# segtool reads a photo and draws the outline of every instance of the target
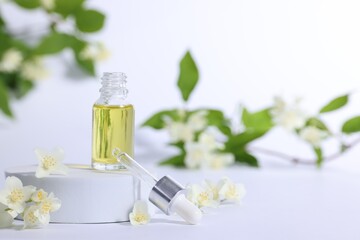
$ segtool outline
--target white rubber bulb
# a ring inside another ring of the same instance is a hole
[[[201,221],[202,217],[202,213],[200,209],[191,202],[182,194],[180,194],[174,199],[172,205],[171,210],[176,213],[181,217],[187,222],[191,224],[197,224]]]

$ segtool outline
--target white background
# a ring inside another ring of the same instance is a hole
[[[108,15],[104,30],[92,38],[105,42],[111,52],[111,58],[98,66],[98,76],[104,71],[123,71],[128,75],[131,100],[136,108],[136,120],[137,126],[157,110],[182,106],[176,83],[178,72],[178,63],[186,50],[190,49],[199,67],[201,79],[190,100],[189,107],[211,107],[223,109],[230,116],[234,117],[238,104],[244,104],[253,110],[271,105],[274,95],[283,95],[290,101],[297,97],[303,97],[303,105],[309,114],[315,113],[322,105],[335,96],[349,92],[353,93],[351,106],[334,114],[328,114],[325,118],[336,131],[346,118],[360,113],[357,107],[360,101],[357,91],[360,74],[360,41],[359,16],[360,2],[353,0],[302,1],[286,0],[268,1],[262,0],[238,1],[92,1],[87,4],[100,9]],[[46,63],[52,75],[47,80],[39,82],[36,89],[23,100],[12,104],[15,111],[15,121],[0,118],[0,148],[3,167],[34,162],[32,150],[35,146],[50,148],[60,146],[66,150],[68,162],[90,163],[91,141],[91,106],[98,97],[99,78],[85,78],[78,73],[70,70],[72,63],[66,52],[61,60],[49,58]],[[156,155],[153,160],[158,160],[161,154],[166,157],[168,149],[164,148],[166,137],[159,133],[144,129],[138,129],[136,151],[140,162]],[[33,29],[34,34],[41,32],[44,27],[43,15],[39,10],[30,15],[19,11],[11,4],[4,4],[2,11],[14,30]],[[265,146],[307,156],[311,154],[309,148],[281,131],[275,131],[262,141]],[[355,167],[358,160],[350,161],[346,165]]]
[[[103,10],[108,15],[105,29],[94,37],[107,45],[113,55],[109,60],[99,65],[98,74],[104,71],[122,71],[128,74],[131,99],[136,108],[136,124],[140,124],[154,112],[162,109],[182,106],[179,93],[176,88],[179,61],[186,50],[190,49],[200,69],[201,79],[190,100],[189,107],[211,107],[223,109],[230,116],[234,117],[236,107],[241,103],[254,110],[271,105],[274,95],[282,95],[291,100],[297,97],[303,97],[303,106],[311,115],[330,99],[341,94],[352,92],[351,106],[323,118],[337,131],[344,120],[351,116],[360,114],[360,99],[358,91],[360,75],[360,2],[355,0],[269,0],[211,1],[207,0],[141,1],[92,0],[87,4]],[[231,209],[219,217],[220,222],[239,221],[239,225],[221,225],[228,232],[240,225],[246,236],[261,239],[272,236],[276,239],[355,239],[357,202],[358,178],[350,172],[360,173],[359,147],[319,171],[312,168],[299,170],[280,161],[264,156],[259,156],[264,168],[257,172],[243,167],[243,175],[231,170],[230,176],[247,184],[250,194],[245,207],[238,211],[238,219],[231,216]],[[38,83],[36,89],[23,100],[12,104],[16,118],[12,121],[0,116],[0,171],[11,166],[36,163],[32,148],[39,146],[46,148],[61,146],[66,150],[66,163],[90,163],[91,139],[91,111],[93,102],[97,99],[100,85],[98,78],[84,78],[77,72],[67,70],[72,65],[66,52],[61,59],[47,59],[47,65],[52,74],[48,79]],[[172,150],[165,147],[166,134],[146,129],[137,129],[136,158],[143,162],[153,162],[171,154]],[[310,148],[282,130],[276,129],[256,144],[305,157],[312,157]],[[29,25],[40,32],[44,26],[42,12],[36,12],[36,16],[23,14],[9,4],[1,9],[15,30]],[[98,226],[94,228],[69,226],[60,231],[69,237],[79,230],[93,236],[103,236],[102,231],[118,231],[115,225]],[[219,224],[212,214],[205,222],[205,228],[184,231],[186,236],[194,232],[199,237]],[[52,225],[47,231],[32,233],[37,237],[60,233],[59,227]],[[138,234],[146,234],[164,230],[156,224],[142,229]],[[206,175],[189,172],[182,176],[192,175],[188,179],[199,181]],[[338,149],[330,142],[326,149],[329,154]],[[171,229],[180,233],[184,230],[171,225]],[[15,231],[8,230],[9,236],[19,236]],[[300,195],[290,191],[298,188],[292,186],[300,187]],[[130,229],[122,233],[132,234],[134,230]],[[308,195],[304,202],[300,199]],[[321,204],[331,199],[325,206]],[[275,185],[275,192],[270,190]]]
[[[111,59],[99,64],[98,75],[105,71],[123,71],[128,75],[131,100],[136,108],[136,125],[140,124],[154,112],[166,108],[183,106],[176,85],[178,73],[178,63],[186,50],[190,49],[199,67],[201,78],[187,107],[210,107],[224,109],[229,116],[234,118],[238,104],[244,104],[253,110],[271,105],[274,95],[281,95],[290,101],[297,97],[303,97],[303,105],[309,114],[315,113],[321,106],[335,96],[349,92],[353,93],[351,106],[336,113],[327,114],[324,119],[337,131],[341,122],[349,117],[360,113],[357,107],[360,101],[357,91],[360,77],[360,14],[360,2],[353,0],[312,0],[306,1],[282,0],[270,1],[260,0],[244,1],[94,1],[87,4],[102,10],[108,16],[104,30],[92,38],[103,41],[111,51]],[[35,162],[31,149],[37,146],[48,148],[60,146],[66,150],[68,162],[89,163],[91,144],[91,106],[98,97],[99,79],[86,77],[70,69],[72,64],[68,53],[64,53],[62,59],[48,59],[46,63],[51,74],[47,80],[39,82],[36,89],[23,100],[12,104],[16,118],[12,121],[0,117],[0,147],[2,167]],[[167,135],[147,129],[138,129],[136,150],[139,161],[158,160],[163,156],[168,155],[169,149],[164,148]],[[2,12],[14,30],[33,29],[34,35],[44,30],[44,19],[41,10],[30,14],[21,12],[11,4],[2,4]],[[310,148],[280,130],[276,130],[259,143],[269,148],[273,148],[298,155],[311,156]],[[358,161],[349,159],[345,165],[356,168]],[[331,153],[337,149],[326,149]]]
[[[331,98],[349,92],[353,92],[351,107],[324,117],[337,132],[341,122],[349,117],[360,113],[357,107],[360,102],[358,91],[360,72],[360,14],[360,2],[353,0],[310,0],[300,1],[288,0],[196,1],[94,1],[87,4],[101,10],[107,14],[106,27],[93,38],[102,41],[111,49],[112,57],[99,65],[98,76],[104,71],[123,71],[128,75],[131,100],[136,108],[136,121],[138,125],[157,110],[182,106],[176,85],[179,61],[187,49],[190,49],[200,69],[201,79],[190,100],[189,107],[211,107],[223,109],[230,116],[234,117],[236,107],[241,103],[254,110],[271,105],[274,95],[283,95],[290,101],[297,97],[303,97],[303,105],[309,114],[314,113]],[[90,163],[91,142],[91,110],[93,102],[97,99],[100,85],[98,78],[84,78],[77,72],[67,70],[72,65],[66,52],[60,60],[49,58],[47,64],[52,76],[38,83],[36,89],[23,100],[12,104],[16,117],[13,122],[0,117],[0,151],[2,167],[35,162],[31,149],[37,146],[48,148],[60,146],[66,150],[68,162]],[[145,161],[151,155],[164,156],[169,155],[169,149],[164,148],[166,135],[146,129],[138,129],[136,150],[138,158]],[[14,30],[21,30],[25,26],[37,33],[44,30],[44,19],[40,11],[28,14],[19,11],[11,4],[6,4],[1,10]],[[308,147],[281,130],[276,130],[259,143],[272,148],[312,157]],[[349,160],[346,165],[352,167],[358,166],[358,160]],[[330,148],[329,152],[337,150]]]
[[[213,1],[93,1],[87,4],[100,9],[108,15],[104,30],[92,38],[105,42],[112,54],[111,58],[99,65],[98,75],[105,71],[123,71],[128,75],[131,100],[136,108],[136,120],[137,126],[157,110],[182,106],[176,84],[178,73],[178,63],[186,50],[190,49],[199,67],[201,79],[190,100],[189,107],[211,107],[223,109],[230,116],[234,117],[236,107],[241,103],[254,110],[271,105],[274,95],[281,95],[292,101],[296,97],[303,97],[303,106],[311,115],[330,99],[341,94],[353,92],[351,106],[334,114],[328,114],[325,118],[336,131],[340,123],[349,117],[360,113],[357,107],[360,101],[357,91],[360,77],[360,14],[360,2],[354,0],[298,1],[291,0]],[[99,80],[95,78],[84,78],[68,69],[72,64],[65,52],[62,60],[48,59],[47,64],[51,75],[47,80],[39,82],[36,89],[23,100],[12,104],[15,111],[15,121],[0,118],[0,147],[2,167],[35,162],[32,151],[35,146],[50,148],[60,146],[66,150],[68,162],[90,163],[91,141],[91,106],[98,97]],[[156,153],[153,159],[158,160],[160,154],[167,155],[169,150],[164,148],[165,135],[146,129],[137,130],[137,156],[141,161]],[[44,28],[42,12],[37,11],[30,15],[18,11],[11,3],[1,7],[3,13],[14,29],[33,28],[35,34]],[[282,131],[274,131],[262,142],[268,147],[305,155],[311,154],[308,147],[298,142]],[[348,161],[349,166],[356,166],[357,161]]]

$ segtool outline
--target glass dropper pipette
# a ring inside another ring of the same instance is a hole
[[[176,213],[186,221],[191,224],[198,224],[202,217],[202,213],[199,208],[192,203],[186,198],[184,194],[185,190],[183,186],[168,176],[165,176],[159,179],[156,178],[151,174],[131,157],[126,153],[122,151],[118,148],[113,149],[113,156],[131,172],[133,176],[148,184],[152,189],[149,196],[149,200],[156,206],[166,214],[169,215]]]

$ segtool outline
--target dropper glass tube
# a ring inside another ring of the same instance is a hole
[[[185,197],[184,192],[185,191],[184,187],[169,176],[165,176],[159,179],[156,178],[126,153],[122,151],[118,148],[114,148],[112,153],[115,158],[132,173],[132,175],[136,177],[149,185],[152,189],[149,196],[149,200],[156,206],[166,214],[169,215],[173,213],[176,213],[186,221],[191,224],[198,224],[202,217],[202,213],[197,206],[192,203]]]
[[[157,183],[157,179],[150,173],[140,165],[126,153],[121,151],[118,147],[113,150],[113,154],[121,164],[127,168],[132,174],[132,175],[136,177],[144,182],[150,186],[148,187],[152,187]]]

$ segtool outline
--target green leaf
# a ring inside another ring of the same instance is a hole
[[[225,143],[225,147],[226,151],[233,152],[235,152],[239,150],[239,149],[243,149],[247,144],[263,136],[266,132],[266,131],[260,132],[262,131],[256,131],[248,130],[246,131],[236,135],[229,136],[228,141]]]
[[[6,26],[5,25],[5,23],[1,15],[0,18],[0,27]]]
[[[185,143],[182,141],[178,141],[180,142],[171,143],[168,145],[173,146],[178,148],[183,152],[185,152]]]
[[[69,45],[67,35],[62,34],[55,32],[53,32],[48,35],[44,36],[44,37],[39,44],[34,50],[34,53],[37,54],[43,55],[48,54],[54,54],[62,51],[62,50]]]
[[[5,115],[9,117],[13,117],[12,111],[11,111],[9,103],[9,99],[8,92],[7,88],[4,83],[4,79],[0,78],[0,109]]]
[[[19,80],[19,82],[15,91],[15,95],[17,98],[21,98],[25,96],[29,91],[33,89],[34,85],[33,81],[25,80]]]
[[[178,117],[178,112],[175,108],[174,110],[165,110],[157,113],[152,116],[143,123],[142,126],[146,126],[151,127],[155,129],[161,129],[165,127],[164,117],[167,116],[174,120],[176,120]]]
[[[28,45],[23,41],[18,39],[12,39],[11,43],[12,47],[18,49],[16,50],[20,50],[23,54],[23,55],[27,55],[30,51],[30,49]]]
[[[324,131],[329,131],[329,130],[325,123],[319,119],[315,117],[312,117],[308,119],[305,125],[308,126],[312,126]]]
[[[14,0],[14,2],[18,4],[20,6],[27,9],[32,9],[36,8],[40,6],[40,1],[38,0]]]
[[[230,125],[229,120],[225,117],[223,112],[219,110],[209,109],[203,109],[208,112],[206,118],[207,116],[208,125],[211,126],[216,126],[223,134],[227,135],[227,136],[231,134],[231,130],[229,126]]]
[[[12,47],[12,43],[11,38],[7,33],[3,32],[0,31],[0,55],[1,55],[7,50]]]
[[[65,18],[69,15],[72,14],[76,13],[80,8],[81,10],[82,5],[84,2],[84,0],[56,0],[56,3],[54,11],[60,14]]]
[[[76,55],[75,58],[78,64],[84,71],[92,76],[95,76],[95,66],[94,61],[90,60],[85,60],[80,58],[79,55]]]
[[[81,51],[86,47],[88,43],[76,37],[69,35],[64,35],[64,36],[66,39],[67,44],[73,49],[75,59],[78,65],[87,73],[93,76],[95,76],[95,68],[94,61],[86,59],[84,59],[79,55],[81,55]]]
[[[360,131],[360,116],[356,116],[348,120],[343,124],[342,128],[342,132],[348,134],[355,133]]]
[[[189,51],[188,50],[180,62],[180,72],[177,84],[181,92],[183,100],[186,102],[189,98],[198,81],[199,77],[199,75],[197,67]]]
[[[77,26],[80,31],[89,33],[98,31],[103,27],[105,19],[105,15],[95,10],[81,10],[77,12],[76,13],[75,18],[76,24]]]
[[[160,165],[169,165],[177,167],[185,167],[185,154],[182,154],[175,156],[165,160],[161,162],[160,161]]]
[[[314,147],[313,149],[316,155],[317,160],[316,161],[317,166],[320,167],[321,167],[321,166],[323,162],[323,156],[322,149],[318,147]]]
[[[257,131],[267,131],[272,128],[274,124],[273,124],[271,115],[269,109],[264,109],[257,112],[251,113],[245,108],[244,107],[242,114],[242,121],[245,126],[247,129],[251,129]]]
[[[348,103],[348,95],[345,95],[338,97],[329,102],[328,104],[321,108],[320,113],[324,113],[333,111],[338,109],[344,106]]]
[[[238,162],[247,164],[248,165],[254,167],[259,167],[258,160],[252,155],[244,151],[240,151],[235,153],[234,154],[235,160]]]

